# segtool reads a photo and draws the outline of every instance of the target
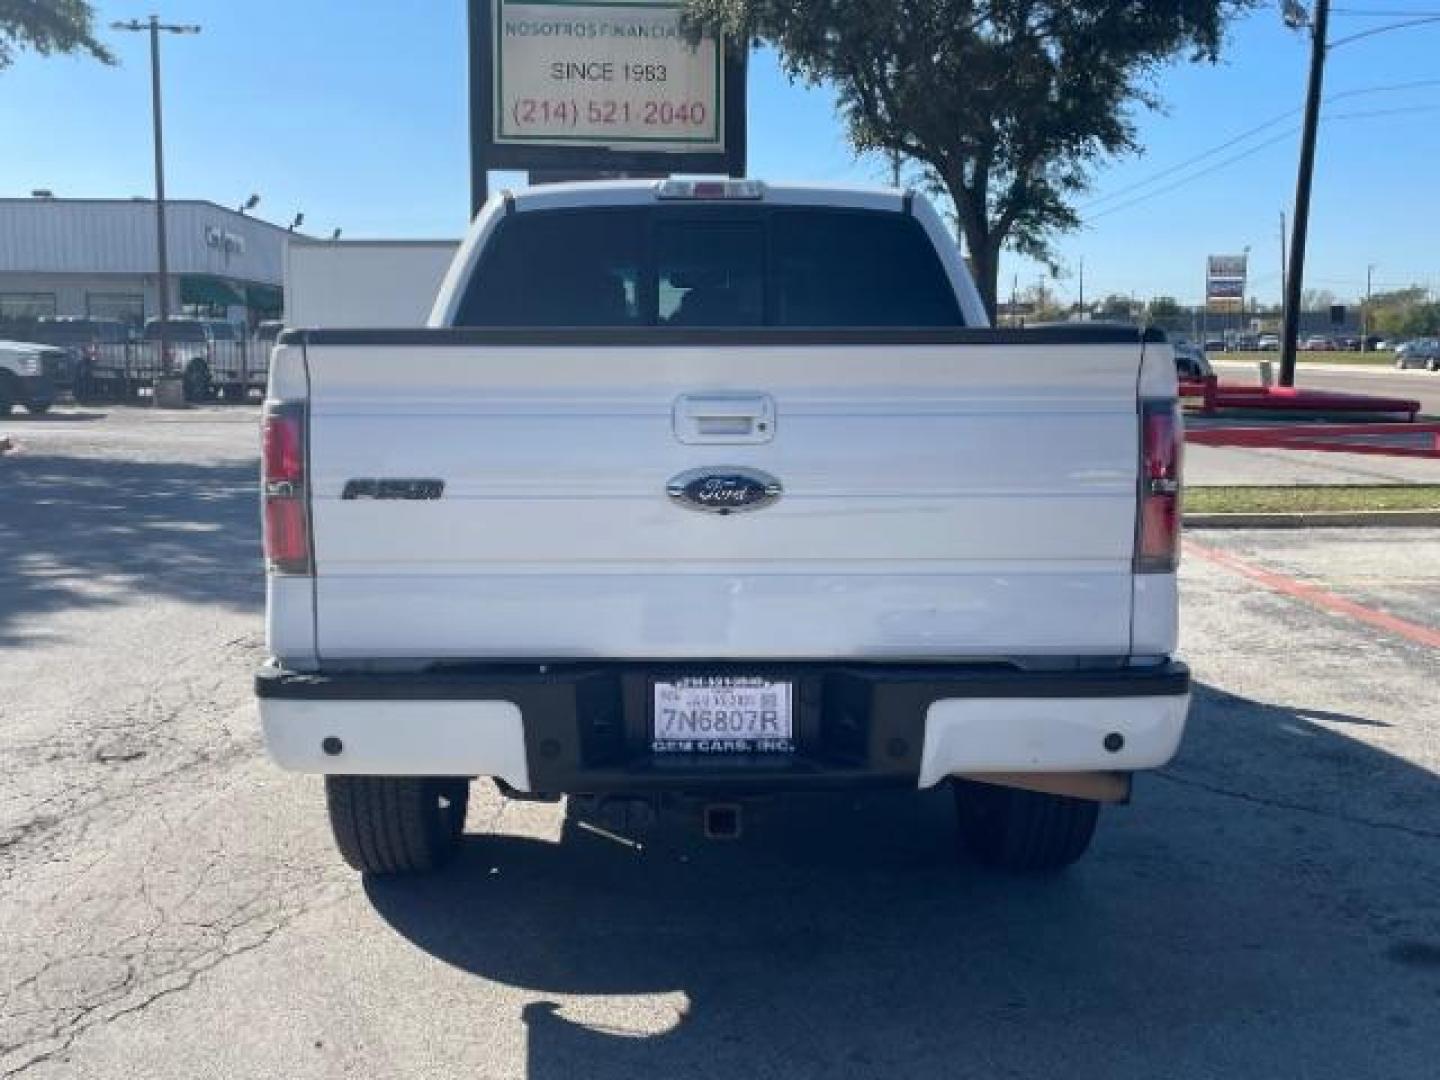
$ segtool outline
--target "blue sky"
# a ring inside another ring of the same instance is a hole
[[[277,0],[171,0],[157,9],[165,20],[203,23],[201,36],[164,38],[168,188],[171,194],[233,204],[258,191],[260,215],[283,222],[303,209],[307,230],[326,235],[338,225],[348,237],[456,237],[464,228],[468,199],[464,0],[435,0],[407,7],[373,0],[299,4]],[[1157,79],[1168,108],[1142,118],[1143,155],[1105,167],[1087,204],[1088,227],[1058,245],[1072,269],[1084,258],[1087,298],[1114,292],[1199,298],[1206,254],[1251,250],[1252,293],[1267,301],[1279,297],[1279,214],[1291,206],[1308,40],[1282,27],[1276,8],[1266,7],[1235,27],[1225,61],[1218,65],[1175,65]],[[1440,219],[1435,176],[1440,165],[1440,23],[1346,44],[1332,53],[1327,73],[1328,119],[1321,128],[1306,284],[1350,298],[1363,292],[1367,264],[1375,264],[1376,288],[1417,283],[1440,289]],[[79,59],[24,56],[0,78],[0,195],[21,195],[42,186],[61,196],[126,196],[152,192],[148,67],[144,35],[107,32],[123,62],[114,69]],[[769,54],[754,57],[750,77],[750,175],[773,179],[881,180],[888,171],[880,159],[857,159],[847,150],[829,91],[789,85]],[[1135,186],[1292,109],[1294,113],[1230,147],[1140,188]],[[1002,267],[1002,295],[1017,274],[1022,288],[1036,284],[1044,269],[1009,256]],[[1341,9],[1435,11],[1433,0],[1360,0]],[[148,15],[148,5],[99,2],[100,21]],[[1333,18],[1332,40],[1393,19]],[[1077,285],[1073,272],[1046,285],[1073,299]],[[1198,175],[1258,146],[1243,159]]]

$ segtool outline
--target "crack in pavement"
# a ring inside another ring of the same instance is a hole
[[[282,930],[304,914],[338,901],[338,894],[315,903],[313,886],[308,886],[311,901],[286,910],[256,935],[229,948],[229,940],[264,919],[264,911],[242,919],[225,930],[221,946],[169,971],[156,973],[139,999],[115,1008],[107,1008],[128,997],[139,981],[133,964],[127,971],[126,977],[108,997],[81,1008],[76,1015],[52,1028],[48,1033],[10,1044],[0,1045],[0,1079],[16,1076],[36,1066],[61,1056],[87,1031],[141,1012],[164,999],[188,990],[200,977],[228,960],[263,948]],[[33,983],[43,975],[43,970],[26,980]],[[6,1058],[24,1059],[5,1063]]]
[[[1303,813],[1331,820],[1364,827],[1397,832],[1420,839],[1440,839],[1440,831],[1423,829],[1397,823],[1365,818],[1303,804],[1258,795],[1205,782],[1194,778],[1180,775],[1171,770],[1165,769],[1152,774],[1158,778],[1190,788],[1271,808]]]

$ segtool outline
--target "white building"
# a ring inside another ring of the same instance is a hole
[[[0,199],[0,321],[33,318],[119,318],[138,323],[158,313],[156,217],[153,200],[66,199],[34,197]],[[286,248],[294,234],[284,228],[207,201],[167,199],[166,222],[171,315],[190,313],[248,323],[280,316]]]

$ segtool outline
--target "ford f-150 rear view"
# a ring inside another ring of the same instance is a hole
[[[331,824],[344,859],[367,873],[422,871],[442,863],[459,842],[471,780],[491,777],[509,797],[696,804],[713,835],[734,834],[749,795],[866,786],[954,789],[961,845],[982,862],[1017,869],[1056,869],[1086,851],[1101,803],[1125,800],[1131,773],[1164,765],[1178,748],[1189,700],[1189,672],[1175,660],[1180,431],[1174,360],[1162,337],[1115,326],[991,330],[954,240],[925,200],[895,191],[670,180],[546,186],[491,199],[455,259],[424,330],[290,330],[275,349],[265,410],[263,480],[270,660],[256,680],[268,752],[285,768],[325,774]]]

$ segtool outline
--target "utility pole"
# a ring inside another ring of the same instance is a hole
[[[1312,49],[1297,179],[1294,213],[1286,287],[1280,380],[1280,384],[1287,387],[1294,386],[1297,343],[1315,149],[1327,46],[1329,0],[1316,0],[1311,28]]]
[[[170,347],[168,250],[166,230],[166,203],[164,173],[163,124],[159,35],[161,31],[177,34],[198,34],[202,27],[191,24],[162,24],[153,13],[144,21],[114,22],[111,29],[135,32],[147,32],[149,36],[152,91],[152,113],[155,185],[158,305],[158,345],[162,372],[166,375],[174,375],[174,358]],[[157,387],[153,400],[158,403],[161,396]]]
[[[1368,346],[1370,310],[1372,291],[1374,264],[1368,264],[1367,267],[1365,299],[1361,309],[1362,319],[1362,331],[1360,345],[1361,354],[1370,351]]]
[[[899,151],[893,149],[889,151],[891,171],[891,177],[892,187],[899,188],[901,185],[901,156]]]
[[[152,92],[152,109],[157,245],[159,340],[162,370],[167,374],[173,374],[174,357],[169,347],[169,283],[164,174],[163,127],[159,27],[158,18],[152,14],[149,18],[149,28]]]
[[[1280,245],[1280,265],[1282,308],[1282,313],[1284,300],[1287,293],[1287,264],[1286,247],[1287,237],[1285,212],[1281,211],[1279,215],[1280,227],[1279,235]]]

